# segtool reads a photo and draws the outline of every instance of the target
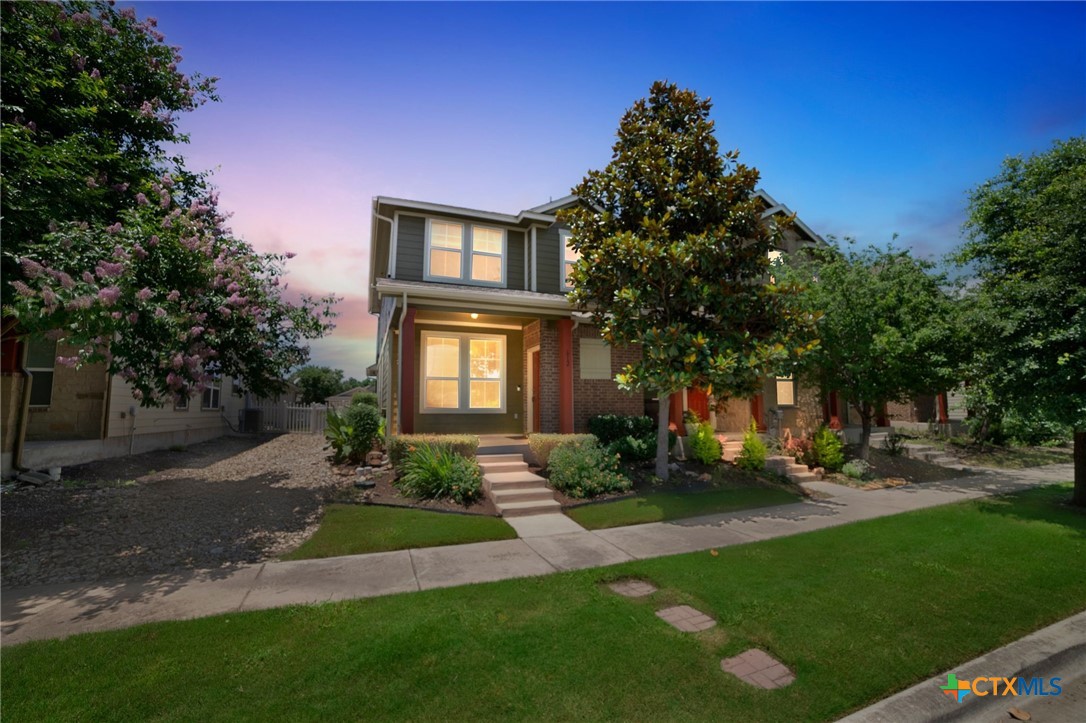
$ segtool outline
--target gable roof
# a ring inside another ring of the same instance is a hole
[[[538,206],[528,209],[529,212],[538,213],[545,213],[549,214],[566,207],[572,206],[579,202],[579,197],[571,194]]]
[[[758,197],[766,204],[766,208],[761,215],[761,219],[766,219],[776,215],[781,214],[791,216],[795,213],[787,206],[778,202],[763,189],[756,189],[755,194]],[[794,227],[800,230],[812,243],[825,243],[824,239],[807,226],[798,216],[795,216],[793,223]]]

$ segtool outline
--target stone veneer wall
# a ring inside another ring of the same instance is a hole
[[[31,407],[28,415],[25,439],[31,441],[78,439],[99,439],[103,437],[103,419],[105,400],[109,383],[105,363],[87,365],[79,369],[57,364],[54,369],[51,403],[49,407]],[[57,349],[58,356],[76,356],[76,348],[60,344]]]

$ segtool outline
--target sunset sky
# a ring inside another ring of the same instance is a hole
[[[184,151],[191,168],[212,169],[234,229],[262,251],[293,251],[291,286],[344,296],[337,331],[314,345],[314,360],[360,377],[374,358],[376,320],[366,310],[371,197],[389,195],[512,213],[563,195],[589,170],[606,165],[620,115],[658,79],[670,80],[712,98],[719,141],[762,171],[762,186],[822,235],[854,236],[866,244],[897,240],[922,255],[941,255],[958,243],[968,189],[996,173],[1003,157],[1045,150],[1056,139],[1086,132],[1086,3],[1034,3],[438,4],[136,2],[139,16],[154,15],[169,44],[182,45],[184,71],[219,76],[222,102],[203,107],[182,122],[193,141]]]

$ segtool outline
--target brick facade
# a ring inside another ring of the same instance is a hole
[[[54,368],[51,405],[46,408],[30,408],[27,420],[25,439],[31,441],[79,439],[99,439],[104,437],[104,411],[109,382],[105,364],[98,363],[76,369],[57,364]],[[58,345],[57,356],[74,356],[77,349],[64,345]]]

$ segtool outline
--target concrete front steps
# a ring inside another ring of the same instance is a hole
[[[766,469],[786,477],[797,484],[807,482],[817,481],[821,479],[821,475],[809,471],[806,465],[797,463],[792,457],[780,455],[767,457],[766,462]]]
[[[477,460],[483,474],[483,490],[492,500],[501,516],[508,517],[555,513],[559,513],[562,509],[560,503],[554,499],[553,493],[546,485],[545,479],[530,472],[522,454],[490,454],[477,456]]]
[[[943,451],[930,445],[926,445],[918,443],[906,443],[904,446],[905,454],[910,457],[923,460],[936,465],[951,467],[961,467],[960,461],[956,458],[947,454]]]

